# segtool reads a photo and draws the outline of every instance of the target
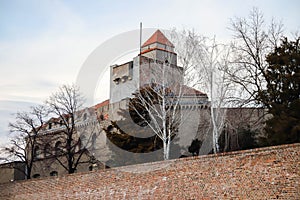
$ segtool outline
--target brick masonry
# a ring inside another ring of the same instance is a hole
[[[91,172],[80,173],[58,177],[54,177],[24,181],[19,181],[0,185],[0,200],[11,199],[180,199],[289,199],[300,199],[300,143],[296,144],[286,145],[234,152],[223,154],[194,157],[159,162],[129,166]]]

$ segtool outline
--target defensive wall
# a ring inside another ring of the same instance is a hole
[[[264,148],[220,154],[186,158],[143,164],[127,166],[96,171],[79,173],[62,176],[28,180],[29,181],[18,181],[10,183],[0,184],[0,200],[11,199],[181,199],[290,199],[300,199],[300,143],[295,144],[285,145]]]

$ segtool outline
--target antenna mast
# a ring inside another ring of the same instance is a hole
[[[142,22],[140,22],[140,54],[141,56],[141,52],[142,40]]]
[[[139,56],[139,68],[141,65],[141,55],[142,41],[142,22],[140,22],[140,40],[139,51],[140,49]]]

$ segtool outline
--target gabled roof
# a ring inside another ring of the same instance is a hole
[[[141,46],[144,47],[154,43],[158,43],[173,47],[175,46],[165,37],[165,35],[159,30],[158,30]]]

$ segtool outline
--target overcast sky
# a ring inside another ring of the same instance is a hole
[[[257,7],[264,13],[265,19],[270,20],[273,16],[285,25],[285,30],[289,33],[300,29],[300,1],[296,0],[218,0],[193,0],[179,0],[161,1],[157,0],[145,1],[120,1],[89,0],[85,1],[73,0],[25,0],[0,0],[0,144],[7,140],[7,122],[13,118],[10,114],[23,109],[34,103],[41,103],[61,84],[75,82],[79,71],[86,59],[99,45],[117,34],[139,28],[139,23],[143,21],[143,27],[167,29],[175,27],[193,29],[204,35],[215,36],[219,39],[231,39],[231,34],[228,28],[231,17],[246,17],[253,7]],[[105,99],[107,91],[97,91],[97,95],[104,94],[103,98],[99,96],[99,101]]]

